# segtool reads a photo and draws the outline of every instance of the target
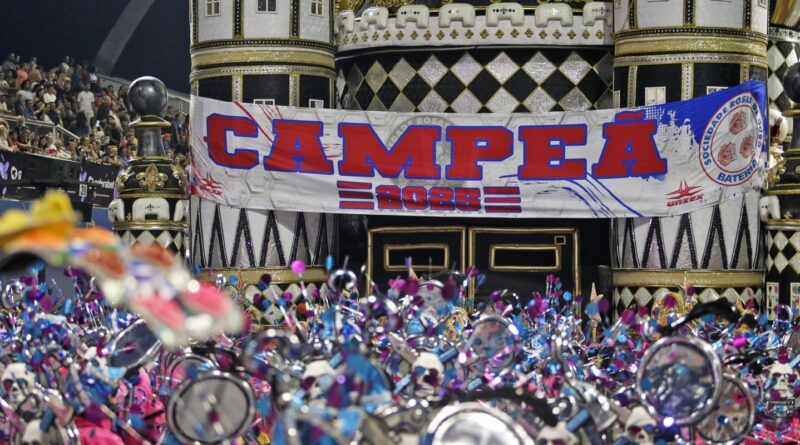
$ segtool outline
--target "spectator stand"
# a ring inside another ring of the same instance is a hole
[[[174,90],[168,89],[169,98],[168,101],[168,106],[172,106],[175,111],[187,116],[190,109],[190,96],[187,94],[179,92]],[[101,74],[96,75],[105,87],[111,86],[116,90],[118,90],[120,86],[129,87],[131,81],[124,79]]]

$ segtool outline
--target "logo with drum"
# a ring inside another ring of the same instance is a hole
[[[699,154],[701,166],[708,177],[719,185],[734,186],[746,182],[758,171],[761,161],[761,153],[765,132],[764,121],[756,98],[749,93],[743,93],[728,100],[715,113],[702,135]]]

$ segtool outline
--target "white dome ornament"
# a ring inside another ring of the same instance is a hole
[[[759,216],[761,221],[765,223],[770,220],[781,220],[780,211],[780,203],[777,196],[773,195],[767,195],[761,197],[759,200]]]

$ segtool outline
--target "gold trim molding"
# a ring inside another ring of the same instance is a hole
[[[198,275],[199,279],[212,282],[216,280],[216,276],[220,274],[226,277],[235,276],[238,281],[236,287],[240,289],[250,284],[258,283],[265,272],[271,275],[271,284],[290,284],[299,282],[299,278],[291,269],[282,267],[276,267],[274,268],[243,269],[231,268],[203,269]],[[323,267],[307,267],[303,275],[303,280],[308,283],[318,283],[325,282],[327,278]]]
[[[795,219],[775,220],[769,219],[763,226],[768,230],[800,230],[800,219]]]
[[[793,185],[788,184],[784,185],[787,188],[781,188],[782,184],[777,184],[768,190],[763,194],[768,195],[793,195],[800,194],[800,187]]]
[[[454,233],[460,235],[461,249],[461,254],[459,270],[466,270],[466,227],[462,226],[427,226],[401,227],[391,226],[389,227],[381,227],[368,230],[367,259],[367,270],[366,270],[368,282],[372,282],[373,270],[373,260],[374,238],[376,234],[411,233],[423,233],[427,232],[442,233]]]
[[[579,241],[579,233],[577,228],[540,227],[532,228],[513,228],[475,227],[469,229],[469,240],[470,264],[476,264],[475,257],[475,248],[477,235],[483,233],[510,234],[524,235],[525,234],[551,234],[555,235],[568,234],[573,235],[573,268],[572,272],[575,279],[573,295],[581,295],[580,274]],[[474,299],[474,285],[470,287],[470,299]]]
[[[184,194],[172,194],[150,193],[132,193],[130,194],[120,194],[118,197],[121,199],[151,198],[181,199],[187,199],[188,196]]]
[[[616,44],[626,40],[641,38],[654,38],[672,36],[693,36],[701,38],[706,37],[714,38],[721,37],[727,37],[737,39],[748,39],[754,41],[760,41],[766,44],[768,40],[768,34],[745,29],[737,29],[725,27],[716,27],[708,26],[698,27],[692,24],[687,25],[664,27],[653,27],[622,30],[613,35]]]
[[[777,0],[776,5],[771,18],[770,19],[771,24],[785,25],[789,17],[795,8],[796,0]]]
[[[113,227],[115,231],[128,230],[187,230],[187,225],[185,222],[165,220],[147,220],[143,221],[121,221],[113,223]]]
[[[196,69],[190,73],[190,81],[195,81],[207,78],[243,75],[303,75],[324,77],[336,80],[336,75],[335,71],[320,67],[309,67],[297,65],[291,65],[283,66],[278,65],[274,66],[254,66],[228,67],[205,69]]]
[[[406,250],[439,249],[443,251],[443,264],[441,265],[432,264],[428,266],[444,270],[449,269],[450,250],[448,245],[444,243],[420,243],[416,244],[385,244],[383,250],[383,270],[395,272],[399,271],[401,272],[406,270],[407,268],[405,264],[397,265],[390,264],[390,256],[392,251],[401,250]],[[424,265],[417,265],[423,267]]]
[[[192,67],[226,64],[253,63],[259,62],[264,63],[297,64],[314,65],[330,69],[334,69],[335,63],[334,57],[330,54],[325,54],[310,50],[300,50],[293,48],[284,50],[231,50],[197,53],[191,55],[191,61]]]
[[[748,64],[764,68],[768,68],[767,58],[744,54],[716,53],[680,53],[678,54],[650,55],[638,55],[619,57],[615,57],[613,64],[614,69],[618,67],[677,64],[690,64],[692,65],[700,63],[705,64],[722,63],[727,64]]]
[[[679,287],[685,282],[695,287],[731,288],[748,287],[758,287],[764,285],[764,273],[760,271],[708,271],[686,270],[645,270],[613,269],[613,287]]]
[[[556,272],[561,270],[561,249],[559,245],[536,245],[514,244],[492,244],[490,247],[490,261],[489,270],[501,272],[505,271],[512,272]],[[497,265],[496,258],[496,253],[503,250],[514,251],[553,251],[555,259],[555,264],[548,266],[544,266],[524,265],[520,266],[516,265]]]
[[[615,46],[615,56],[659,54],[658,55],[675,52],[715,52],[747,54],[766,58],[767,44],[765,42],[725,37],[702,37],[687,35],[682,37],[618,42]]]

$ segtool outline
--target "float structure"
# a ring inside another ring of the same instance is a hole
[[[668,0],[664,1],[614,0],[615,51],[614,66],[614,106],[635,107],[691,99],[751,80],[767,81],[767,37],[768,9],[767,0]],[[732,299],[763,301],[763,246],[758,210],[760,192],[756,191],[711,207],[673,217],[616,219],[612,224],[614,276],[614,303],[618,312],[635,301],[641,306],[659,300],[669,293],[680,291],[684,281],[693,285],[700,301],[714,299],[721,295]],[[700,143],[680,129],[690,122],[661,123],[656,137],[682,148]],[[703,194],[702,190],[688,182],[669,196],[671,205],[680,205],[684,199]]]
[[[294,0],[192,0],[192,93],[221,100],[280,105],[335,107],[347,110],[414,112],[424,119],[427,113],[531,113],[642,106],[694,98],[750,80],[768,81],[772,107],[782,111],[792,106],[787,95],[775,86],[796,57],[798,6],[780,0],[771,10],[766,0],[615,0],[611,2],[585,2],[396,0]],[[474,265],[490,274],[486,288],[513,286],[526,294],[552,272],[560,276],[568,288],[586,294],[594,281],[612,297],[617,313],[634,302],[646,306],[690,283],[701,301],[720,296],[763,304],[765,246],[759,219],[759,194],[754,192],[706,209],[670,218],[628,218],[609,221],[551,220],[486,220],[380,217],[339,217],[337,232],[332,215],[231,208],[192,198],[192,259],[196,265],[234,273],[251,280],[264,270],[284,268],[295,258],[316,266],[339,243],[340,253],[363,265],[373,281],[383,282],[402,271],[409,256],[433,270]],[[659,136],[680,145],[698,142],[680,139],[682,121],[661,126]],[[675,192],[675,203],[696,192],[689,183]],[[547,246],[560,252],[558,264],[542,258],[550,250],[530,247]],[[498,248],[516,252],[509,264],[499,264]],[[613,287],[607,265],[613,267]]]
[[[334,4],[333,0],[191,0],[191,90],[193,94],[224,101],[317,108],[335,108],[334,32],[333,28]],[[298,279],[287,268],[296,259],[308,264],[304,279],[318,283],[325,278],[321,267],[327,256],[334,253],[336,220],[332,216],[312,212],[291,212],[228,207],[192,196],[191,209],[191,258],[194,265],[217,274],[236,277],[238,286],[249,296],[259,291],[255,285],[266,272],[270,275],[272,284],[281,287]],[[265,187],[267,184],[241,184],[242,187]]]

